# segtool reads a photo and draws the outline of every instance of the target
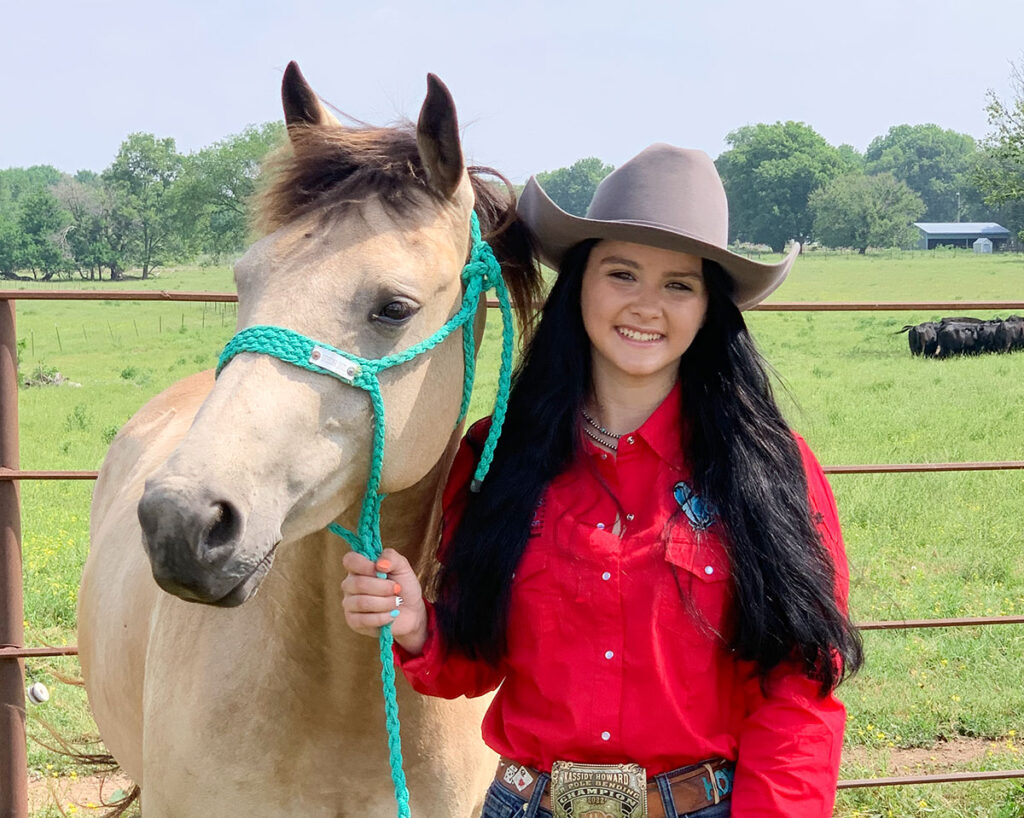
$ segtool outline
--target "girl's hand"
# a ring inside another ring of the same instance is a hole
[[[344,555],[343,564],[349,574],[341,583],[346,621],[351,628],[358,633],[370,636],[377,636],[381,627],[390,623],[394,640],[411,655],[419,655],[426,640],[426,612],[420,584],[408,560],[393,549],[385,549],[375,563],[351,550]],[[380,579],[378,573],[386,574],[388,578]]]

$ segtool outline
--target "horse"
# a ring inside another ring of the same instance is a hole
[[[78,612],[78,647],[90,705],[107,748],[140,789],[145,818],[240,816],[394,816],[377,643],[349,630],[342,611],[342,540],[323,529],[332,522],[354,529],[371,463],[372,408],[366,392],[265,355],[244,353],[222,370],[187,377],[148,402],[115,437],[101,469],[92,504],[90,550],[81,581]],[[433,74],[417,123],[386,128],[340,124],[291,62],[283,75],[282,97],[288,141],[266,171],[270,179],[258,202],[258,222],[264,234],[235,265],[239,330],[261,323],[286,327],[369,359],[402,351],[430,336],[460,308],[472,212],[497,256],[521,324],[542,285],[529,234],[515,216],[515,194],[500,192],[489,169],[465,167],[452,95]],[[464,353],[460,331],[434,349],[379,376],[387,418],[382,479],[382,541],[407,555],[425,577],[436,567],[441,491],[460,437]],[[398,695],[412,814],[434,818],[476,814],[497,762],[479,736],[486,699],[449,701],[418,696],[399,677]],[[486,311],[482,302],[475,314],[475,338],[480,339]]]

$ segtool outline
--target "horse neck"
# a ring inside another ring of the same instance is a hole
[[[283,546],[260,594],[274,619],[274,630],[287,642],[299,642],[310,650],[329,652],[337,649],[338,643],[346,643],[354,650],[372,653],[374,642],[354,634],[345,623],[340,585],[346,574],[341,558],[349,548],[347,543],[325,529]],[[384,500],[381,511],[381,534],[384,547],[399,550],[416,568],[422,580],[429,575],[435,563],[444,483],[460,439],[460,430],[455,430],[442,457],[420,481],[407,489],[389,494]],[[355,526],[359,511],[357,505],[341,516],[342,523],[351,528]],[[288,616],[280,617],[275,614],[286,611]]]

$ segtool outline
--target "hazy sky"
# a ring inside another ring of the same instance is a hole
[[[419,112],[428,70],[448,83],[458,106],[468,158],[503,170],[516,181],[593,154],[616,166],[655,140],[703,149],[717,157],[729,132],[743,124],[792,119],[807,122],[834,144],[848,143],[860,150],[894,124],[932,122],[982,138],[988,129],[984,111],[986,89],[1008,95],[1010,61],[1024,58],[1024,0],[989,0],[985,3],[892,0],[659,3],[636,0],[576,2],[333,2],[178,0],[162,3],[86,0],[0,0],[0,168],[47,163],[67,171],[106,168],[128,132],[143,131],[174,138],[181,152],[193,151],[251,124],[280,118],[279,83],[285,64],[295,58],[316,91],[354,117],[380,124]]]

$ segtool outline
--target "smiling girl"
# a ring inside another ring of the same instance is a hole
[[[345,607],[349,625],[371,635],[390,622],[397,645],[396,660],[415,689],[434,696],[480,695],[498,689],[483,725],[484,740],[502,757],[484,805],[483,818],[570,816],[825,817],[832,812],[846,714],[833,690],[862,661],[860,640],[847,615],[848,572],[833,494],[812,452],[784,421],[742,314],[783,283],[799,248],[777,264],[760,264],[727,251],[728,203],[714,164],[704,153],[658,144],[643,151],[601,182],[585,219],[563,212],[531,178],[518,206],[545,262],[560,271],[514,379],[506,422],[488,478],[477,493],[469,485],[489,421],[483,420],[468,431],[445,488],[441,565],[426,602],[413,568],[390,549],[374,564],[354,553],[346,554]]]

